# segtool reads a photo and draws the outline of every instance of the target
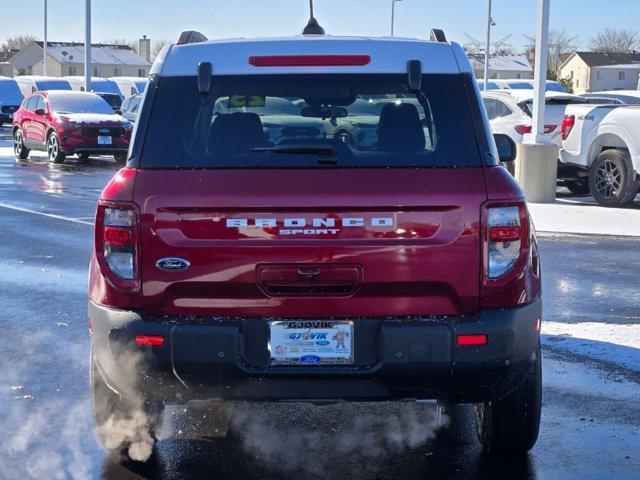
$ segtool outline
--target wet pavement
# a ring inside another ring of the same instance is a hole
[[[640,257],[640,239],[568,236],[541,238],[545,317],[555,332],[544,336],[544,374],[543,417],[539,441],[527,459],[493,462],[483,457],[469,427],[472,413],[464,407],[451,421],[429,404],[342,404],[319,406],[296,404],[235,405],[226,417],[209,410],[188,412],[174,407],[169,411],[153,456],[146,464],[126,463],[118,456],[105,456],[95,441],[88,390],[89,345],[86,318],[86,276],[92,240],[92,219],[97,195],[118,167],[108,158],[51,166],[41,154],[26,162],[14,163],[9,147],[7,129],[0,129],[0,402],[0,478],[89,478],[122,479],[155,478],[286,479],[290,478],[381,479],[444,478],[463,479],[640,479],[640,367],[640,350],[624,344],[583,340],[575,331],[584,321],[607,330],[640,324],[640,302],[637,273]],[[449,420],[454,423],[446,435],[438,427]]]

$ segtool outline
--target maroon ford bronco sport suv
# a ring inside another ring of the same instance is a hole
[[[541,318],[539,252],[523,193],[499,161],[514,160],[514,146],[505,135],[493,138],[469,61],[458,45],[442,42],[314,36],[261,40],[210,41],[166,47],[155,62],[126,165],[109,183],[100,197],[95,224],[95,247],[90,267],[89,304],[92,386],[97,433],[106,449],[125,448],[128,439],[115,446],[100,430],[113,417],[126,419],[142,404],[150,437],[160,423],[164,405],[197,401],[374,401],[435,399],[445,405],[475,404],[478,435],[485,451],[500,454],[526,453],[537,440],[541,402],[540,322]]]

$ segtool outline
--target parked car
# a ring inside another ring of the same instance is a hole
[[[135,123],[139,112],[139,108],[143,97],[142,94],[137,94],[132,96],[131,96],[123,101],[121,107],[121,115],[130,122]]]
[[[117,84],[118,87],[123,98],[126,99],[132,96],[144,93],[144,89],[145,90],[148,83],[148,78],[136,77],[109,77],[108,80],[112,81]]]
[[[614,104],[631,105],[640,104],[640,91],[636,90],[616,90],[612,91],[605,91],[582,94],[581,96],[587,99],[587,103],[592,103],[603,104],[610,103]]]
[[[123,103],[122,98],[119,94],[104,92],[94,92],[108,103],[112,108],[115,113],[120,115],[122,112],[121,108]]]
[[[63,79],[55,77],[39,76],[18,76],[14,78],[24,97],[25,96],[39,91],[58,90],[72,90],[69,82]]]
[[[516,145],[522,142],[524,134],[532,132],[532,114],[533,90],[493,90],[482,92],[482,96],[493,133],[506,134]],[[573,103],[585,103],[586,99],[572,94],[548,91],[545,96],[545,133],[549,134],[550,140],[558,146],[562,145],[561,127],[566,106]],[[507,169],[513,174],[515,170],[514,163],[506,165]]]
[[[492,79],[491,83],[497,86],[498,89],[517,90],[532,90],[534,87],[534,79]],[[546,91],[553,91],[563,93],[568,93],[566,88],[559,82],[551,80],[546,80]],[[479,84],[483,82],[482,80],[478,80]]]
[[[4,123],[12,123],[14,112],[17,111],[23,99],[23,96],[17,84],[13,78],[0,76],[0,127]]]
[[[92,154],[101,155],[113,155],[118,163],[125,163],[132,127],[131,123],[114,113],[111,107],[98,95],[88,92],[58,91],[49,91],[32,94],[25,98],[20,108],[14,115],[13,126],[14,152],[17,159],[27,159],[31,150],[46,151],[51,162],[63,163],[67,155],[76,154],[83,159]]]
[[[134,408],[146,414],[137,434],[153,440],[165,404],[195,401],[387,401],[397,399],[437,399],[444,405],[474,403],[479,437],[487,453],[509,456],[528,451],[537,439],[541,409],[540,300],[540,255],[522,191],[497,160],[512,160],[514,153],[505,135],[491,135],[469,62],[460,45],[419,40],[322,36],[211,41],[194,32],[182,34],[180,44],[166,47],[156,60],[139,117],[127,167],[114,176],[100,196],[95,223],[95,244],[90,265],[88,314],[91,343],[91,385],[97,436],[105,448],[126,452],[134,438],[113,442],[105,425],[114,418],[130,418]],[[277,143],[277,135],[265,137],[265,122],[298,129],[301,121],[339,116],[357,100],[372,95],[412,98],[414,102],[390,102],[380,110],[375,148],[360,149],[328,137],[323,143],[310,136],[294,145]],[[269,112],[269,119],[250,109],[273,97],[305,100],[298,114]],[[236,111],[215,110],[215,106],[229,100]],[[434,131],[433,142],[426,142],[425,125]]]
[[[624,207],[633,202],[640,188],[640,129],[640,107],[633,105],[626,106],[613,104],[601,105],[570,105],[566,111],[562,127],[563,145],[560,155],[565,169],[587,186],[584,193],[591,193],[597,202],[604,206],[617,207]]]
[[[91,77],[91,91],[95,93],[109,93],[120,96],[121,100],[124,99],[117,84],[110,80],[100,77]],[[62,78],[69,82],[72,90],[77,91],[86,91],[85,80],[85,76],[67,76]]]
[[[325,141],[325,132],[322,120],[317,118],[309,118],[302,115],[301,107],[295,104],[289,99],[273,96],[267,96],[259,100],[258,104],[233,107],[229,105],[230,97],[222,97],[217,100],[213,110],[215,115],[227,115],[233,113],[255,113],[260,117],[266,140],[273,145],[294,144],[301,142],[318,141]]]

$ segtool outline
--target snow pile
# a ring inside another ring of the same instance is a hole
[[[592,322],[566,323],[542,321],[543,344],[555,348],[560,348],[576,354],[585,356],[619,365],[631,370],[640,372],[640,324],[613,324]]]
[[[640,204],[636,203],[627,208],[608,208],[597,205],[591,196],[578,199],[558,199],[554,204],[543,204],[529,203],[528,207],[534,222],[537,232],[562,233],[569,234],[573,233],[582,234],[626,236],[640,237]]]

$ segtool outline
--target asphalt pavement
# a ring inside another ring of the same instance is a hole
[[[87,267],[92,246],[92,223],[96,199],[108,179],[118,170],[114,162],[106,157],[53,166],[40,154],[27,161],[15,162],[9,148],[8,129],[0,128],[0,383],[0,478],[86,479],[191,478],[241,479],[440,479],[640,479],[640,372],[592,350],[564,348],[562,334],[544,335],[543,418],[539,441],[526,459],[491,461],[482,456],[470,428],[471,411],[463,408],[454,417],[441,416],[432,404],[362,403],[315,406],[300,404],[233,405],[225,416],[212,411],[186,411],[181,408],[170,408],[153,456],[146,464],[126,463],[118,456],[105,456],[94,437],[88,386],[89,345],[86,312]],[[640,323],[637,271],[640,264],[640,239],[565,235],[541,238],[545,319],[568,328],[587,321],[609,328]],[[625,348],[625,356],[640,365],[639,349],[614,345],[614,349]],[[454,423],[446,435],[439,426]]]

